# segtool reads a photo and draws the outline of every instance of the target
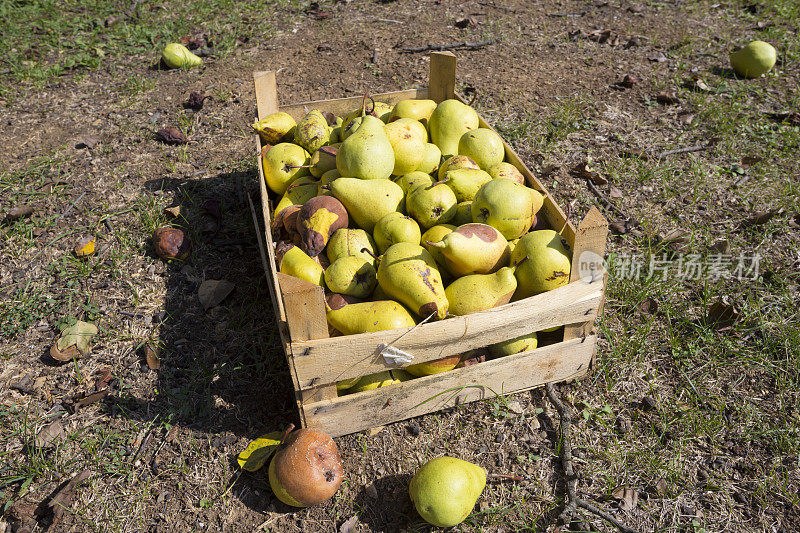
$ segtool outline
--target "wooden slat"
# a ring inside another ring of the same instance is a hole
[[[301,388],[369,374],[397,367],[388,365],[378,351],[378,344],[390,344],[413,355],[413,364],[438,359],[552,327],[577,322],[583,318],[592,319],[596,313],[602,297],[600,280],[590,284],[580,280],[564,287],[489,310],[413,327],[303,342],[292,341],[293,360]]]
[[[603,261],[605,253],[608,230],[608,224],[606,220],[597,208],[593,206],[578,226],[574,240],[570,279],[571,283],[581,279],[600,279],[604,290],[607,273],[604,268]],[[579,323],[565,326],[564,340],[583,337],[591,333],[594,322],[594,318],[590,321],[583,321]],[[602,298],[598,308],[598,314],[601,312],[603,301]]]
[[[430,73],[428,93],[428,98],[438,102],[448,99],[454,98],[455,94],[456,68],[456,57],[452,52],[433,52],[430,56]]]
[[[308,426],[320,428],[335,437],[380,425],[417,416],[461,404],[535,388],[546,383],[578,378],[587,372],[597,338],[589,337],[583,341],[577,339],[435,375],[419,378],[369,391],[344,396],[331,401],[324,401],[304,406]]]
[[[259,120],[270,114],[278,111],[277,87],[276,82],[276,74],[272,71],[266,72],[254,72],[254,82],[255,86],[258,115]]]
[[[313,109],[318,109],[322,111],[328,111],[338,116],[342,117],[362,105],[363,95],[359,96],[337,99],[304,102],[283,106],[279,110],[287,113],[297,120],[301,119],[309,111]],[[428,89],[414,89],[370,95],[374,100],[386,103],[392,106],[401,100],[408,99],[426,99],[428,95]]]

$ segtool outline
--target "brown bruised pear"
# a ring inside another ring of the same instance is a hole
[[[191,242],[188,236],[181,229],[168,226],[158,228],[155,232],[152,239],[155,250],[158,256],[165,260],[183,260],[187,258],[191,249]]]
[[[288,435],[273,456],[268,469],[268,479],[273,492],[285,504],[297,507],[304,507],[318,504],[330,499],[342,483],[343,477],[343,467],[336,444],[329,435],[317,429],[305,428],[293,432]]]
[[[437,247],[446,259],[446,265],[451,274],[457,277],[473,274],[489,274],[508,264],[509,254],[507,241],[497,229],[484,224],[471,223],[459,227],[455,230],[444,235],[440,242],[426,242],[430,246]]]
[[[284,112],[277,112],[269,115],[258,121],[251,126],[254,130],[258,132],[263,141],[268,144],[275,145],[283,141],[290,141],[293,139],[296,126],[295,120],[288,114]]]
[[[312,110],[301,119],[295,128],[294,142],[304,148],[310,153],[314,153],[323,146],[328,143],[330,136],[330,129],[326,117],[318,110]]]
[[[307,201],[299,211],[296,223],[297,230],[300,235],[303,248],[310,257],[315,257],[325,248],[331,235],[339,229],[346,228],[349,222],[348,214],[341,202],[331,196],[317,196]]]

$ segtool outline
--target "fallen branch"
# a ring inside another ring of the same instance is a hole
[[[467,42],[437,45],[433,44],[421,47],[401,48],[400,51],[407,53],[414,53],[430,51],[438,51],[460,49],[466,49],[473,50],[488,46],[495,43],[496,39],[488,39],[488,40],[471,43]]]
[[[662,153],[657,157],[660,159],[670,155],[674,155],[678,154],[696,152],[705,150],[710,148],[713,144],[706,144],[704,145],[696,145],[682,148],[678,149],[668,150]]]
[[[584,178],[591,192],[600,199],[603,204],[610,209],[626,220],[630,220],[632,218],[619,208],[600,191],[590,178]]]
[[[545,385],[547,396],[558,412],[560,421],[561,449],[560,459],[566,478],[567,493],[568,501],[559,516],[561,523],[565,525],[569,525],[576,511],[580,507],[598,516],[612,524],[624,533],[638,533],[633,529],[628,527],[606,511],[578,497],[577,492],[578,477],[575,473],[572,462],[571,438],[570,440],[572,418],[569,409],[561,400],[552,382]]]

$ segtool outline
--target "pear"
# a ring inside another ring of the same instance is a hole
[[[538,340],[537,335],[535,332],[495,344],[488,347],[488,349],[491,355],[496,358],[515,354],[535,349],[537,346]]]
[[[335,168],[324,173],[321,177],[318,183],[317,195],[326,195],[331,196],[332,194],[329,187],[332,182],[341,177],[341,175],[338,170]]]
[[[397,211],[401,208],[404,196],[403,188],[389,180],[363,180],[356,178],[350,178],[342,177],[334,181],[329,185],[331,193],[344,205],[351,217],[357,225],[371,234],[376,224],[382,217],[391,212]]]
[[[378,282],[386,293],[399,302],[404,304],[420,317],[426,318],[433,313],[439,319],[443,319],[447,316],[448,304],[441,278],[434,259],[423,247],[417,244],[400,242],[391,246],[380,259],[377,274]]]
[[[165,66],[172,69],[187,68],[191,68],[202,64],[202,59],[193,53],[183,45],[179,43],[171,43],[166,45],[162,53],[162,60]]]
[[[510,241],[508,241],[508,247],[509,259],[520,239],[514,239]]]
[[[316,257],[325,247],[331,235],[336,231],[348,227],[349,219],[347,212],[341,202],[332,196],[316,196],[305,203],[300,210],[296,222],[297,232],[299,233],[304,251],[311,257]]]
[[[429,119],[428,126],[432,142],[438,146],[445,158],[458,154],[458,147],[459,141],[463,134],[479,127],[479,119],[477,113],[469,106],[453,99],[448,99],[438,104]]]
[[[375,269],[371,262],[359,257],[350,256],[340,258],[325,269],[324,277],[327,288],[332,292],[366,299],[373,291],[377,283]]]
[[[451,170],[468,169],[481,170],[477,163],[467,156],[463,155],[455,155],[446,159],[440,166],[438,172],[438,179],[443,180],[446,172]]]
[[[340,146],[337,156],[337,168],[342,176],[367,180],[389,178],[395,165],[395,157],[393,148],[384,131],[384,124],[377,118],[370,116],[365,116],[358,127]]]
[[[425,153],[425,139],[420,138],[419,132],[414,130],[407,124],[403,121],[419,124],[424,133],[424,129],[419,122],[403,119],[387,124],[384,128],[387,137],[394,151],[394,166],[391,173],[394,175],[402,175],[412,172],[418,168],[422,161]]]
[[[416,219],[420,226],[427,229],[435,225],[449,222],[455,216],[456,197],[452,190],[444,183],[435,183],[429,186],[419,186],[409,192],[407,196],[405,205],[406,211]]]
[[[396,369],[394,370],[389,370],[365,376],[359,379],[355,386],[351,387],[348,392],[351,393],[361,392],[402,382],[414,377],[403,369]]]
[[[330,129],[329,144],[330,145],[340,144],[343,140],[341,137],[341,126],[335,126]]]
[[[336,382],[337,392],[342,392],[346,391],[355,385],[360,379],[360,377],[356,377],[347,379]]]
[[[510,179],[519,183],[525,186],[525,177],[515,166],[507,162],[502,161],[486,170],[493,179],[503,178]]]
[[[307,166],[309,162],[310,154],[300,146],[290,143],[281,143],[262,150],[262,165],[267,186],[276,194],[283,195],[288,187],[295,179],[309,174]]]
[[[422,161],[416,170],[428,174],[433,174],[439,167],[441,160],[441,150],[434,144],[426,142],[424,155]]]
[[[306,281],[310,283],[324,287],[324,270],[320,264],[310,257],[302,250],[297,246],[290,243],[281,242],[277,244],[275,253],[278,266],[280,272]]]
[[[421,377],[449,371],[455,368],[461,361],[461,354],[457,354],[451,356],[431,361],[416,364],[405,367],[406,371],[415,376]]]
[[[408,133],[422,141],[424,143],[428,143],[428,135],[427,130],[423,124],[416,120],[406,118],[402,118],[393,121],[386,124],[385,128],[387,132],[387,136],[391,138],[390,131],[393,135],[397,135],[400,133]]]
[[[544,202],[544,195],[540,192],[531,188],[527,188],[531,196],[532,204],[532,212],[534,215],[532,222],[532,226],[536,224],[535,215],[541,208]]]
[[[366,231],[359,229],[344,228],[336,231],[331,237],[326,248],[326,254],[329,261],[332,264],[342,257],[352,256],[364,259],[374,265],[375,264],[373,255],[377,255],[377,248],[372,238]]]
[[[329,142],[330,129],[326,118],[320,110],[312,110],[303,117],[297,125],[295,131],[294,142],[306,149],[309,153],[313,153]]]
[[[458,278],[447,287],[445,291],[448,301],[450,314],[459,316],[490,309],[499,306],[507,304],[517,288],[517,281],[515,277],[513,267],[504,267],[492,274],[473,274]]]
[[[415,318],[409,313],[407,309],[397,302],[392,300],[380,300],[369,302],[349,303],[340,295],[331,294],[326,298],[327,306],[326,316],[330,325],[338,331],[345,335],[349,335],[409,327],[413,327],[416,323]]]
[[[420,244],[421,234],[419,226],[414,219],[399,212],[393,212],[387,214],[378,221],[374,229],[373,234],[374,239],[380,253],[384,253],[391,245],[400,242],[408,242],[416,244]]]
[[[744,47],[730,54],[730,61],[733,68],[739,76],[746,78],[755,78],[770,71],[776,63],[777,56],[775,48],[771,45],[763,41],[753,41]]]
[[[421,100],[410,99],[397,102],[393,109],[390,117],[390,121],[397,118],[407,118],[419,121],[423,124],[427,124],[429,118],[437,105],[435,101],[431,100]]]
[[[379,119],[385,124],[388,120],[392,111],[392,107],[382,102],[374,102],[373,106],[366,105],[366,98],[363,106],[352,111],[343,117],[342,122],[340,126],[345,130],[353,130],[351,122],[359,120],[368,115]]]
[[[343,125],[339,129],[339,138],[340,142],[344,142],[360,126],[362,122],[363,116],[357,116],[350,120],[346,120]]]
[[[286,190],[281,199],[276,206],[273,215],[273,221],[277,221],[278,217],[282,210],[291,205],[302,205],[312,198],[317,195],[318,183],[310,176],[303,176],[293,181],[291,185]]]
[[[311,175],[317,178],[321,178],[326,172],[336,169],[336,157],[339,149],[331,146],[323,146],[314,152],[310,160],[310,168],[309,168]]]
[[[374,106],[372,108],[369,112],[370,115],[375,117],[381,120],[382,122],[387,123],[390,119],[393,107],[386,103],[382,102],[374,102]]]
[[[459,227],[455,230],[444,235],[440,242],[426,241],[427,245],[438,248],[446,259],[447,268],[453,276],[458,277],[473,274],[490,274],[508,264],[508,243],[499,231],[490,226],[483,224],[470,223]]]
[[[424,520],[435,526],[445,528],[454,526],[463,522],[472,511],[486,484],[486,471],[479,466],[460,459],[449,457],[438,457],[426,463],[416,472],[409,485],[409,495],[417,511]]]
[[[428,186],[433,184],[432,178],[427,174],[421,171],[415,171],[401,176],[394,181],[403,189],[406,194],[420,185]]]
[[[387,294],[385,292],[379,284],[377,284],[372,294],[371,299],[374,301],[387,300],[391,300],[391,297]]]
[[[283,141],[290,141],[293,139],[296,126],[296,122],[288,113],[282,112],[277,112],[269,115],[253,124],[251,127],[258,132],[264,143],[275,145]]]
[[[441,224],[430,228],[421,236],[421,244],[433,257],[437,264],[441,267],[446,267],[446,260],[441,250],[438,246],[433,246],[428,242],[436,243],[440,242],[445,236],[455,230],[456,230],[456,226],[448,224]],[[444,271],[440,268],[440,273],[444,274]]]
[[[458,169],[445,171],[444,178],[440,181],[447,184],[453,191],[458,202],[473,201],[478,190],[485,184],[492,180],[492,177],[486,172],[482,170],[468,169]]]
[[[478,164],[481,169],[486,170],[503,161],[505,154],[505,149],[502,140],[498,134],[487,128],[477,128],[463,134],[459,140],[458,147],[458,154],[469,157]]]
[[[565,239],[554,230],[539,230],[528,233],[522,237],[511,255],[511,265],[517,265],[516,274],[518,282],[518,289],[513,297],[517,300],[566,285],[569,281],[571,266],[571,250]]]
[[[454,217],[451,221],[453,225],[459,226],[470,223],[472,223],[472,215],[471,213],[472,201],[465,201],[463,202],[459,202],[456,206],[456,213]]]
[[[277,498],[287,505],[298,507],[305,507],[321,503],[331,498],[341,485],[343,478],[343,468],[336,444],[329,435],[317,429],[303,428],[288,434],[273,455],[268,470],[268,477],[270,485]]]
[[[508,241],[522,236],[531,226],[533,219],[533,207],[530,189],[509,179],[497,179],[490,181],[481,187],[474,198],[471,212],[473,221],[490,225],[500,231]]]

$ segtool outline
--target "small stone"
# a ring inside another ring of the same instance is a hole
[[[420,435],[420,428],[416,423],[412,423],[407,426],[407,429],[410,434],[415,437]]]
[[[521,402],[515,401],[511,401],[513,402],[508,402],[506,406],[508,411],[509,411],[516,414],[522,414],[524,411],[524,409],[520,403]]]

